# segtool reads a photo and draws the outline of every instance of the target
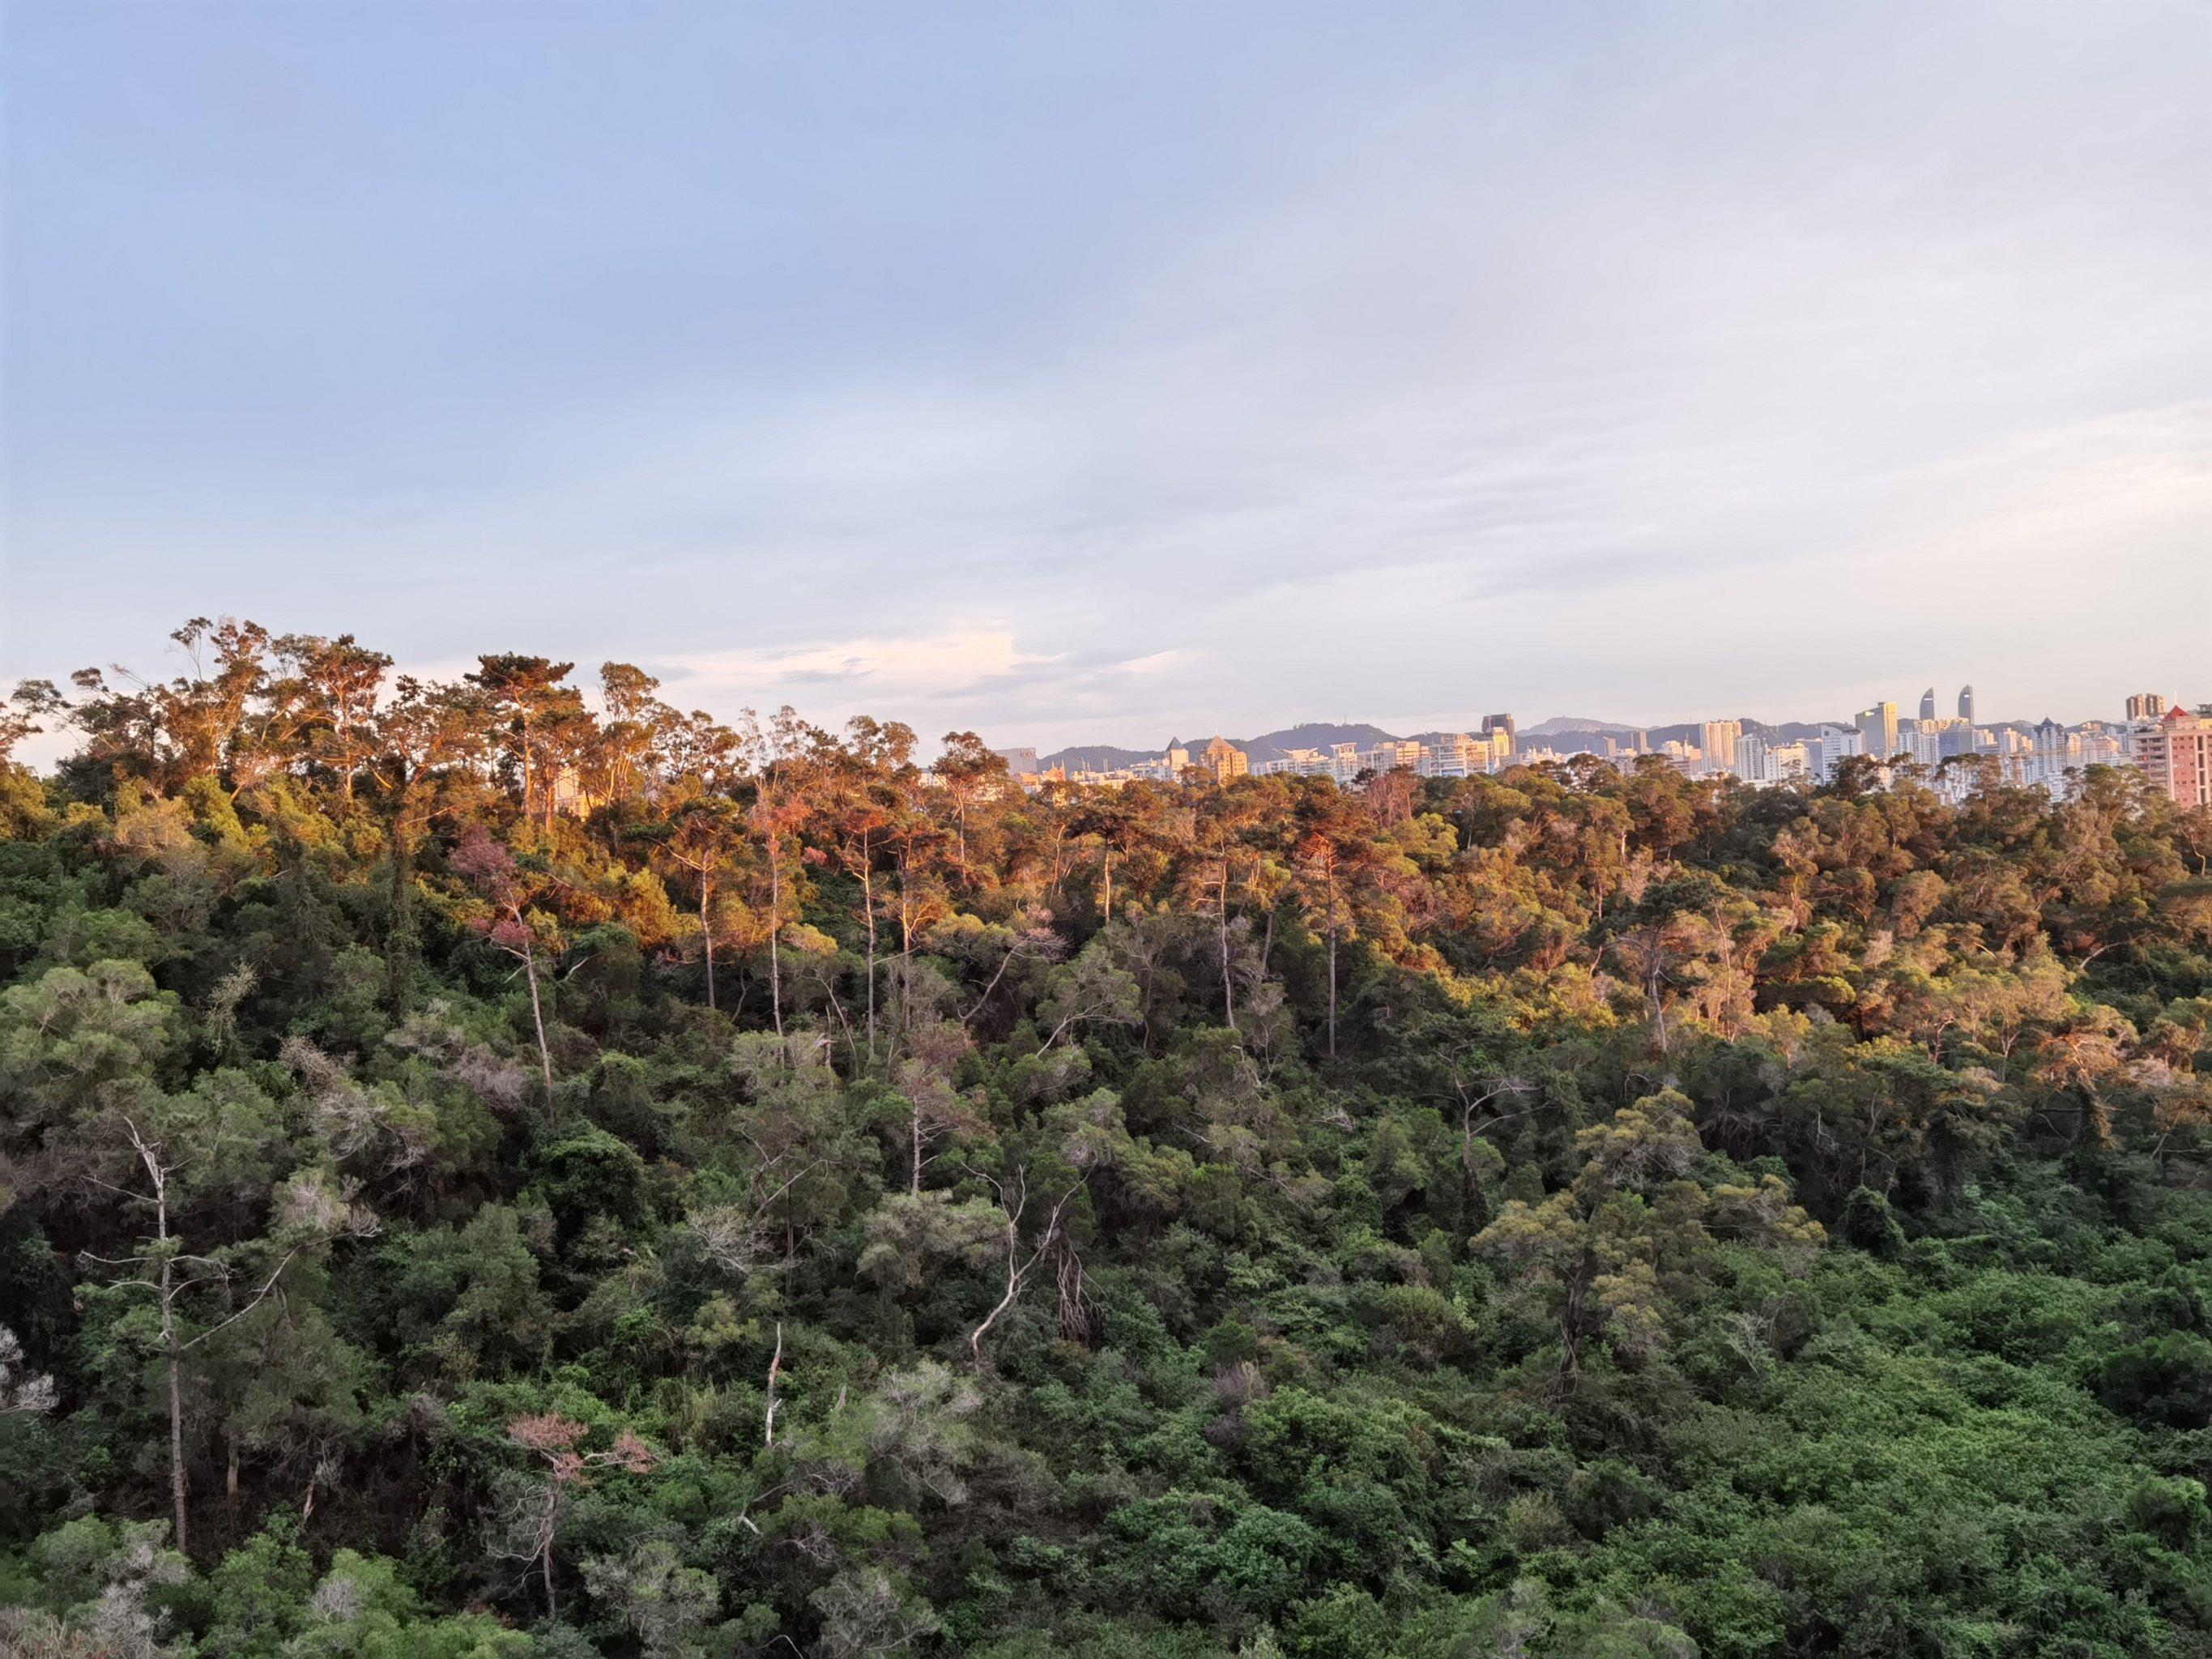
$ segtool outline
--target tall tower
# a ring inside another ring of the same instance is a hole
[[[2134,755],[2152,787],[2184,807],[2212,805],[2212,718],[2191,714],[2178,705],[2160,717],[2139,727],[2134,736]]]
[[[1736,772],[1736,752],[1738,744],[1743,734],[1741,720],[1728,720],[1703,722],[1701,733],[1704,773],[1708,775]]]
[[[1976,718],[1974,692],[1973,687],[1970,684],[1963,686],[1959,695],[1957,704],[1958,716],[1971,724]]]
[[[1898,751],[1899,727],[1896,704],[1890,702],[1883,702],[1859,713],[1855,722],[1862,736],[1863,745],[1862,752],[1885,762]]]
[[[2163,716],[2166,706],[2164,696],[2155,693],[2144,693],[2130,696],[2126,702],[2127,717],[2131,721],[2158,719]]]
[[[1932,721],[1936,716],[1936,694],[1932,685],[1924,690],[1919,704],[1918,719],[1923,721]]]

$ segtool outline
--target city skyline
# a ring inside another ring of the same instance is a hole
[[[1491,697],[1456,712],[1410,715],[1304,713],[1234,725],[1201,715],[1168,724],[1164,737],[1139,728],[1161,723],[1109,714],[1089,724],[1096,729],[1073,735],[1010,714],[1000,720],[986,712],[969,726],[996,748],[1032,748],[1041,755],[1084,748],[1118,748],[1140,753],[1161,753],[1177,738],[1196,744],[1218,735],[1242,743],[1311,726],[1371,725],[1402,737],[1425,732],[1483,732],[1494,708],[1514,699]],[[1562,721],[1643,732],[1696,726],[1716,720],[1751,721],[1771,727],[1824,724],[1850,727],[1863,711],[1766,714],[1745,710],[1693,712],[1672,718],[1638,720],[1607,713],[1571,710],[1516,716],[1522,730]],[[787,705],[809,721],[833,729],[856,714],[914,726],[924,753],[934,753],[943,732],[891,706],[862,701],[825,708],[805,696],[819,683],[800,676],[789,683],[790,696],[765,696],[742,705],[763,711]],[[2044,708],[2033,713],[1973,714],[1975,726],[2030,727],[2048,719],[2070,728],[2094,722],[2122,723],[2130,702],[2148,690],[2170,706],[2196,707],[2191,689],[2154,690],[2146,685],[2110,700],[2112,707],[2079,714]],[[122,669],[138,678],[156,683],[190,672],[189,659],[179,646],[159,638],[142,654],[80,662],[44,676],[64,685],[68,674],[82,668]],[[46,766],[71,746],[71,733],[52,728],[22,743],[19,757],[33,766]],[[456,680],[476,666],[471,659],[437,663],[396,662],[392,674]],[[626,659],[618,652],[586,654],[575,663],[573,678],[595,703],[591,684],[600,661]],[[1937,683],[1939,708],[1988,704],[1971,681],[1953,693]],[[705,712],[720,719],[733,718],[742,706],[724,697],[703,704]],[[21,676],[11,665],[0,678],[0,695]],[[681,681],[663,689],[685,708]],[[657,676],[665,667],[648,659],[638,665]]]
[[[1411,714],[1305,712],[1232,724],[1203,714],[1164,722],[1129,714],[1101,716],[1077,733],[1010,712],[1000,718],[986,708],[965,726],[999,748],[1031,748],[1042,754],[1100,746],[1159,754],[1176,738],[1198,743],[1218,735],[1242,743],[1309,726],[1367,725],[1405,737],[1424,732],[1483,732],[1493,708],[1516,700],[1491,696],[1460,710]],[[740,704],[723,696],[700,705],[710,714],[726,720],[749,706],[763,711],[787,705],[813,723],[834,729],[857,714],[913,725],[924,752],[933,753],[944,732],[892,705],[862,700],[830,702],[806,694],[820,690],[820,679],[800,675],[787,683],[788,696],[766,695]],[[2048,719],[2070,728],[2094,722],[2121,723],[2131,702],[2147,691],[2170,705],[2195,707],[2194,684],[2160,690],[2146,685],[2107,700],[2112,706],[2083,712],[2039,706],[2033,712],[1990,714],[1987,700],[1970,681],[1953,690],[1937,682],[1938,710],[1974,707],[1973,725],[2029,727]],[[1768,726],[1855,724],[1864,709],[1817,714],[1802,709],[1778,714],[1707,709],[1647,720],[1583,709],[1516,715],[1522,730],[1563,721],[1646,732],[1699,726],[1717,720],[1752,721]],[[141,654],[81,662],[44,676],[61,684],[78,668],[121,669],[147,681],[161,681],[190,671],[185,652],[165,638],[156,638]],[[23,743],[20,757],[33,765],[46,766],[70,747],[70,733],[52,729]],[[392,672],[428,679],[457,679],[474,668],[474,659],[434,663],[397,661]],[[602,660],[629,660],[619,650],[580,656],[572,678],[595,700],[589,686]],[[687,708],[680,679],[663,688],[673,702]],[[11,664],[0,678],[0,695],[21,676]],[[659,676],[666,667],[647,658],[638,665]],[[1884,700],[1905,707],[1901,696]]]
[[[5,554],[0,554],[0,672],[54,677],[125,648],[151,673],[163,633],[195,613],[364,636],[419,671],[457,672],[492,629],[509,648],[645,663],[687,707],[776,704],[1071,741],[1206,726],[1255,731],[1317,707],[1407,728],[1468,719],[1466,697],[1644,723],[1910,701],[1946,661],[1973,667],[1985,708],[2084,719],[2122,682],[2184,687],[2206,651],[2212,514],[2212,216],[2203,212],[2204,14],[2156,6],[2050,12],[2023,29],[2010,8],[1714,9],[1698,21],[1416,6],[1381,24],[1322,9],[994,17],[884,15],[866,52],[828,15],[580,7],[544,15],[520,54],[499,9],[307,8],[137,9],[25,6],[10,19]]]
[[[1731,744],[1759,732],[1856,732],[1862,739],[1875,737],[1869,722],[1876,708],[1867,708],[1851,719],[1757,719],[1749,715],[1693,721],[1617,721],[1557,714],[1517,725],[1521,751],[1560,738],[1630,738],[1637,744],[1659,740],[1661,732],[1703,733],[1709,749],[1717,736]],[[1379,721],[1292,721],[1248,737],[1229,737],[1225,730],[1192,725],[1192,737],[1171,737],[1162,744],[1010,744],[999,751],[1059,754],[1083,750],[1121,750],[1134,754],[1163,754],[1223,738],[1247,748],[1274,746],[1274,739],[1328,730],[1371,730],[1393,744],[1418,737],[1457,737],[1486,742],[1493,720],[1506,724],[1506,741],[1516,741],[1516,723],[1510,714],[1488,714],[1480,721],[1442,721],[1391,732]],[[1934,717],[1897,717],[1881,732],[1892,755],[1907,751],[1912,732],[2035,732],[2039,730],[2119,730],[2175,712],[2203,712],[2212,705],[2185,697],[2136,691],[2124,698],[2120,714],[2094,714],[2069,722],[2047,714],[2039,719],[1937,714]]]
[[[1079,746],[1042,756],[1034,745],[996,748],[1008,775],[1027,789],[1067,785],[1115,789],[1137,782],[1228,784],[1249,774],[1328,778],[1340,787],[1367,789],[1390,773],[1447,780],[1591,761],[1626,775],[1656,763],[1693,780],[1765,787],[1832,783],[1859,766],[1859,787],[1887,787],[1910,778],[1930,785],[1944,800],[1963,801],[1990,785],[2038,789],[2057,800],[2072,798],[2097,769],[2135,769],[2150,791],[2186,809],[2212,805],[2212,705],[2142,692],[2126,696],[2124,720],[1978,722],[1972,687],[1961,687],[1953,715],[1939,715],[1932,688],[1922,695],[1917,716],[1902,717],[1887,700],[1860,711],[1853,722],[1789,722],[1775,726],[1728,718],[1647,728],[1545,722],[1520,732],[1511,714],[1486,714],[1480,733],[1434,730],[1403,738],[1368,725],[1318,724],[1268,732],[1255,739],[1170,740],[1163,751]]]

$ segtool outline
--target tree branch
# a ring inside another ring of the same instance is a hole
[[[286,1253],[250,1301],[243,1307],[211,1328],[178,1346],[179,1353],[189,1351],[250,1313],[270,1295],[284,1269],[298,1253],[300,1247],[295,1246]]]

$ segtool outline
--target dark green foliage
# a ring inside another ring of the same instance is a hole
[[[232,634],[219,675],[80,703],[88,745],[52,781],[0,768],[0,1652],[381,1658],[967,1653],[981,1659],[1414,1659],[2212,1655],[2212,927],[2191,860],[2207,827],[2102,774],[2065,803],[2004,788],[1754,792],[1589,766],[1346,792],[1306,780],[1021,796],[964,735],[933,783],[902,729],[860,723],[841,741],[786,717],[732,732],[660,705],[647,677],[611,664],[601,719],[543,659],[500,655],[463,684],[401,687],[372,708],[330,676],[383,671],[350,644]]]

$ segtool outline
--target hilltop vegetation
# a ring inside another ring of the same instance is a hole
[[[566,665],[499,654],[452,684],[408,681],[356,642],[191,623],[183,677],[21,689],[0,739],[66,726],[73,750],[49,776],[0,764],[0,1651],[44,1656],[973,1655],[975,1659],[2212,1654],[2205,1484],[2211,1418],[2212,825],[2100,769],[2065,802],[1991,783],[1951,805],[1916,782],[1762,790],[1586,763],[1453,781],[1294,779],[1024,795],[970,733],[925,769],[903,726],[679,714],[637,670],[608,664],[588,704]]]

